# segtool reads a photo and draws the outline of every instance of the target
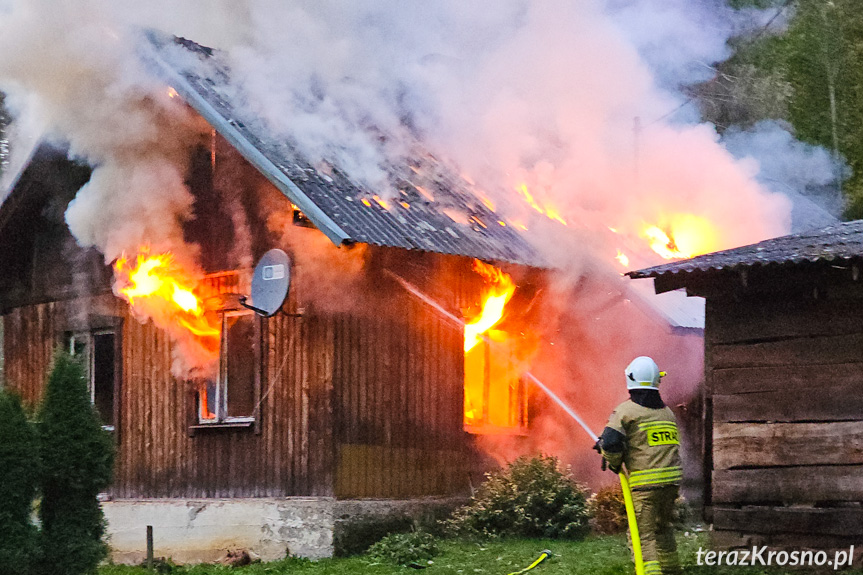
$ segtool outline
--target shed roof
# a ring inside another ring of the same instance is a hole
[[[153,48],[152,60],[158,74],[185,100],[286,196],[310,221],[336,244],[357,242],[390,247],[413,249],[542,267],[544,263],[536,252],[507,220],[487,207],[470,189],[466,182],[430,155],[423,155],[410,165],[395,167],[399,195],[385,207],[371,199],[375,192],[367,190],[336,167],[324,174],[299,152],[296,145],[276,134],[262,121],[242,109],[243,88],[232,81],[224,54],[185,39],[150,33],[148,37]],[[184,58],[175,58],[178,47],[185,49]],[[459,223],[446,213],[458,214]]]
[[[710,253],[692,258],[634,271],[626,272],[630,278],[657,278],[674,274],[686,274],[694,272],[704,272],[741,269],[759,266],[812,262],[846,260],[863,257],[863,219],[828,226],[820,229],[780,237],[741,247]]]

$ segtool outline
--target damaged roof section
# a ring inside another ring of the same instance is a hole
[[[856,220],[814,230],[767,240],[751,245],[707,254],[689,259],[629,272],[625,274],[634,279],[651,277],[660,279],[700,272],[725,271],[737,271],[757,266],[825,262],[840,262],[863,257],[863,220]]]
[[[413,249],[542,267],[543,261],[513,226],[486,206],[468,187],[466,182],[429,155],[418,158],[393,174],[399,194],[394,198],[374,200],[374,194],[337,169],[318,170],[298,152],[297,146],[274,134],[261,119],[250,116],[242,107],[243,88],[232,83],[229,69],[220,53],[187,40],[152,33],[148,36],[153,49],[153,62],[162,78],[194,109],[287,197],[310,221],[336,244],[356,242],[389,247]],[[182,58],[175,57],[180,49],[185,51]]]

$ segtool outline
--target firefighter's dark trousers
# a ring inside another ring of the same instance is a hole
[[[651,489],[635,490],[632,493],[646,575],[679,575],[681,571],[678,559],[673,524],[674,509],[679,490],[675,484]]]

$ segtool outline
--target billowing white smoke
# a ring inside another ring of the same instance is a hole
[[[180,222],[191,215],[192,197],[183,183],[188,146],[195,140],[194,120],[179,102],[172,101],[166,89],[142,70],[129,29],[119,19],[111,1],[57,2],[46,0],[23,0],[10,3],[0,18],[0,49],[5,56],[0,63],[0,82],[15,113],[35,118],[48,137],[69,146],[69,155],[81,159],[95,167],[91,181],[80,192],[67,211],[67,223],[81,246],[96,246],[110,262],[125,250],[133,253],[138,246],[149,241],[157,249],[175,249],[181,256],[189,252],[184,247]]]
[[[408,153],[415,137],[437,155],[454,163],[517,220],[527,224],[547,258],[565,267],[572,264],[573,242],[583,246],[585,238],[539,216],[514,192],[524,183],[540,204],[555,207],[574,229],[606,232],[612,226],[625,238],[616,246],[643,246],[642,229],[682,212],[709,218],[719,234],[714,249],[749,243],[788,231],[790,202],[758,185],[748,165],[738,163],[720,144],[712,126],[685,125],[659,120],[684,101],[671,87],[710,75],[708,64],[727,55],[725,41],[746,19],[717,0],[700,2],[534,2],[516,1],[487,3],[440,2],[421,6],[394,1],[376,3],[373,7],[335,2],[256,2],[250,12],[252,34],[248,43],[231,49],[233,69],[249,92],[251,111],[294,139],[312,160],[330,160],[382,195],[387,195],[386,167]],[[607,245],[618,240],[598,241],[604,258],[612,258]],[[657,83],[653,64],[661,64],[661,83]]]
[[[634,46],[650,69],[657,84],[665,89],[676,90],[682,86],[708,80],[716,73],[712,65],[730,56],[729,38],[756,29],[760,31],[770,21],[772,30],[778,27],[775,12],[731,8],[725,0],[608,0],[605,5],[607,13],[624,32],[627,40]],[[682,112],[684,117],[697,121],[691,114],[697,108],[693,106]],[[679,110],[673,119],[681,120]]]
[[[847,176],[847,166],[824,148],[807,144],[798,140],[780,123],[773,121],[763,121],[747,130],[733,128],[726,131],[723,136],[723,145],[738,158],[746,158],[757,163],[753,169],[759,182],[773,191],[789,196],[793,202],[793,223],[795,232],[829,225],[835,222],[844,205],[835,183]]]
[[[540,204],[555,207],[574,229],[589,230],[616,229],[634,244],[644,226],[680,211],[708,217],[721,233],[717,248],[742,244],[788,231],[789,204],[763,188],[719,144],[711,127],[671,124],[661,119],[683,101],[672,88],[710,73],[705,64],[726,56],[725,40],[747,20],[718,0],[659,2],[647,0],[563,1],[443,2],[419,5],[390,0],[369,6],[340,2],[192,2],[178,8],[168,1],[142,6],[131,2],[11,0],[0,22],[0,44],[6,56],[0,64],[0,85],[10,92],[12,105],[39,117],[51,133],[71,144],[71,153],[98,167],[92,181],[70,207],[67,221],[81,245],[95,245],[110,259],[146,240],[176,249],[183,245],[179,222],[190,215],[191,198],[182,183],[185,153],[196,132],[183,110],[142,69],[136,54],[136,26],[154,26],[228,49],[236,79],[246,89],[250,111],[296,141],[313,162],[328,160],[383,195],[387,195],[387,167],[411,153],[416,140],[469,175],[505,210],[524,223],[535,214],[513,192],[524,183]],[[562,233],[560,224],[539,220],[529,223],[541,249]],[[565,264],[570,250],[547,254],[554,262]]]

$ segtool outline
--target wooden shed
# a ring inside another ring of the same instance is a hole
[[[689,295],[706,299],[703,469],[705,516],[714,526],[717,545],[728,547],[767,544],[784,548],[845,548],[859,544],[863,531],[863,298],[863,221],[854,221],[629,273],[631,278],[653,278],[657,294],[684,287]]]

